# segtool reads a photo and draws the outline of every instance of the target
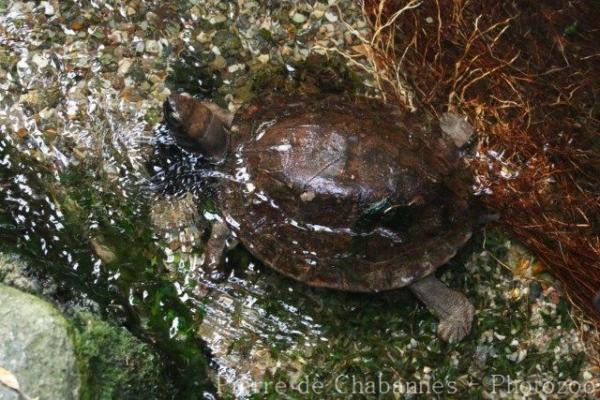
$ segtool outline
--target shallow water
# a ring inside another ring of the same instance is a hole
[[[310,18],[302,26],[291,2],[260,4],[246,1],[233,4],[141,2],[49,2],[4,4],[0,18],[0,233],[2,249],[28,255],[34,272],[60,286],[57,296],[63,301],[84,304],[157,345],[173,373],[178,398],[195,398],[215,387],[240,399],[258,391],[257,399],[278,393],[272,383],[283,382],[286,396],[322,398],[375,398],[369,382],[443,382],[445,390],[456,383],[458,394],[476,396],[488,391],[491,372],[521,379],[581,379],[590,366],[583,360],[584,348],[564,300],[553,304],[545,294],[531,295],[530,282],[514,279],[495,262],[531,257],[500,235],[481,233],[441,275],[454,287],[464,289],[479,309],[473,334],[463,343],[448,345],[436,339],[436,321],[408,292],[398,291],[375,295],[357,295],[305,287],[265,268],[240,246],[228,253],[228,277],[220,283],[211,282],[199,268],[202,257],[202,238],[217,210],[203,198],[205,175],[214,177],[214,172],[199,173],[195,157],[181,153],[160,129],[161,104],[172,89],[185,89],[234,107],[250,95],[250,75],[256,87],[262,71],[285,71],[283,82],[299,76],[311,85],[319,80],[300,66],[309,44],[321,39],[319,25],[333,25],[329,46],[345,44],[341,21],[318,14],[314,5],[302,2],[297,10]],[[270,53],[272,70],[256,60],[263,52],[257,26],[274,33],[265,40],[275,49],[291,48],[290,57]],[[230,45],[239,33],[241,44],[219,50],[229,67],[224,71],[216,52],[203,36],[224,35]],[[203,379],[208,351],[215,364],[211,383]],[[148,164],[162,166],[164,179],[149,179]],[[344,19],[360,25],[359,11],[348,8]],[[322,383],[324,392],[304,391],[307,383]],[[194,54],[179,58],[176,51],[192,47]],[[238,33],[233,32],[226,18],[234,17]],[[296,33],[285,36],[290,25]]]

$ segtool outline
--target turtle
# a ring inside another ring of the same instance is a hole
[[[355,292],[378,292],[407,287],[439,320],[437,335],[446,342],[461,341],[470,331],[476,310],[465,295],[448,287],[435,276],[436,269],[447,263],[472,236],[476,220],[472,205],[472,179],[464,161],[465,147],[473,135],[473,128],[459,114],[445,113],[438,119],[407,111],[372,98],[336,94],[295,96],[278,94],[268,95],[247,103],[232,113],[211,102],[198,100],[184,93],[170,95],[164,104],[164,121],[175,143],[184,150],[202,156],[202,163],[218,172],[210,195],[220,210],[205,243],[203,269],[215,273],[222,268],[228,240],[233,237],[261,262],[287,276],[311,286]]]

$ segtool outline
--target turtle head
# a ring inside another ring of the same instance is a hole
[[[220,162],[226,157],[228,138],[227,128],[231,123],[231,116],[225,111],[213,104],[197,100],[186,94],[176,94],[168,98],[164,104],[164,117],[171,134],[178,146],[190,152],[201,154],[212,162]]]

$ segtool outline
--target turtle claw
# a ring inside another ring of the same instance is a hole
[[[456,305],[456,311],[445,318],[441,319],[438,328],[438,335],[444,342],[452,343],[460,341],[470,333],[475,312],[473,305],[469,303],[465,297],[465,303],[460,305]]]

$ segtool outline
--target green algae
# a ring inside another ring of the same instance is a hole
[[[121,398],[133,400],[138,399],[146,399],[151,392],[157,398],[168,398],[173,389],[170,385],[168,377],[163,376],[164,372],[162,368],[161,361],[155,354],[151,346],[142,342],[125,329],[105,321],[90,312],[82,311],[76,311],[71,319],[75,327],[76,335],[76,352],[81,364],[82,388],[80,395],[81,400],[105,400]]]

